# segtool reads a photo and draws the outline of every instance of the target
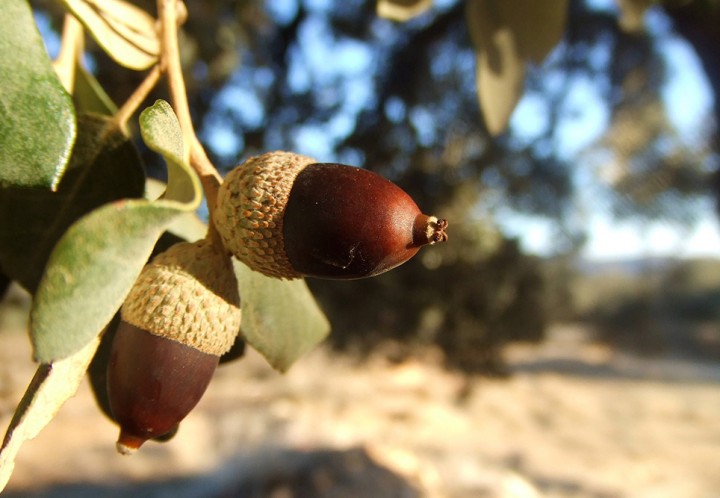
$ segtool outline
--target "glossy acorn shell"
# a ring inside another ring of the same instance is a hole
[[[418,228],[425,234],[424,228],[415,226],[422,213],[410,196],[394,183],[368,170],[332,163],[307,165],[296,177],[289,195],[283,220],[283,235],[285,252],[293,268],[301,274],[326,278],[350,279],[374,276],[394,268],[411,258],[427,240],[416,240],[415,233]]]
[[[117,445],[118,451],[125,454],[130,453],[139,448],[146,440],[162,436],[174,430],[182,419],[196,406],[206,389],[219,362],[219,356],[209,354],[171,339],[161,337],[121,321],[113,341],[108,367],[108,394],[113,417],[122,428]]]
[[[445,220],[422,214],[415,202],[399,187],[379,175],[364,169],[333,163],[319,163],[309,157],[289,152],[275,151],[251,157],[228,173],[218,192],[213,221],[224,247],[248,267],[271,277],[291,279],[305,276],[335,279],[354,279],[374,276],[396,267],[411,258],[421,246],[447,240]]]

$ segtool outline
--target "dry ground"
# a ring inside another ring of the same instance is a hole
[[[720,366],[667,359],[644,360],[618,354],[587,341],[582,329],[556,329],[549,341],[540,347],[519,346],[508,349],[506,357],[514,374],[508,379],[471,379],[440,369],[437,354],[430,352],[415,360],[393,365],[378,357],[361,366],[321,348],[301,361],[286,376],[273,372],[256,353],[219,369],[205,397],[170,443],[146,445],[138,454],[126,458],[114,453],[115,427],[96,408],[87,382],[41,435],[21,450],[15,472],[3,497],[130,496],[166,497],[396,497],[426,496],[469,497],[720,498]],[[0,336],[0,423],[3,430],[34,369],[21,320],[3,315]]]

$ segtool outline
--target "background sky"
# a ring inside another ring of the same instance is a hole
[[[589,227],[587,243],[581,253],[583,257],[594,260],[667,256],[692,257],[720,257],[720,225],[712,200],[702,202],[701,213],[696,226],[685,227],[663,222],[646,223],[636,222],[618,222],[610,218],[608,209],[604,207],[605,200],[595,192],[592,184],[594,180],[579,173],[575,181],[584,186],[585,198],[580,199],[585,224]],[[663,90],[663,98],[670,118],[683,138],[690,140],[704,134],[706,127],[711,126],[709,114],[713,101],[712,92],[693,49],[683,39],[673,35],[671,26],[666,18],[651,9],[646,16],[646,26],[653,33],[665,35],[662,50],[670,72],[669,79]],[[579,81],[573,86],[571,100],[577,102],[576,120],[560,132],[560,147],[569,158],[601,136],[610,118],[606,107],[595,93],[594,87],[587,82]],[[525,251],[543,255],[552,253],[555,228],[551,222],[542,218],[533,218],[508,211],[498,218],[506,232],[519,238]],[[530,134],[543,118],[543,109],[538,107],[532,96],[526,96],[521,101],[513,115],[511,125],[516,132]],[[599,9],[616,10],[615,2],[611,0],[593,0],[593,4]]]
[[[365,44],[343,39],[329,45],[322,13],[332,8],[332,3],[325,0],[304,0],[304,6],[311,14],[300,32],[303,50],[293,55],[289,83],[295,91],[310,85],[328,85],[328,95],[338,94],[343,103],[341,111],[326,123],[304,125],[293,138],[295,144],[284,143],[285,138],[279,136],[276,148],[289,148],[314,157],[362,165],[363,157],[332,157],[333,142],[352,133],[356,118],[371,98],[371,76],[375,53]],[[577,201],[577,215],[583,225],[589,227],[587,242],[580,255],[595,260],[665,256],[694,257],[720,257],[720,226],[711,199],[705,201],[695,227],[661,222],[645,223],[636,221],[620,222],[611,219],[609,207],[592,174],[585,168],[578,168],[574,181],[582,194]],[[663,51],[671,76],[662,93],[670,118],[685,139],[702,136],[709,124],[712,93],[691,47],[680,38],[672,35],[672,27],[664,16],[651,9],[646,18],[648,30],[662,36]],[[271,70],[243,63],[233,78],[234,83],[224,87],[214,99],[215,114],[204,125],[204,139],[215,153],[232,164],[244,156],[244,139],[222,119],[223,113],[230,112],[240,116],[242,122],[250,127],[261,126],[267,116],[257,92],[273,78]],[[561,155],[570,158],[599,138],[606,129],[610,118],[608,111],[592,82],[579,78],[574,81],[567,100],[573,111],[573,120],[562,120],[558,143]],[[551,220],[519,213],[501,207],[496,210],[496,220],[506,234],[517,237],[527,252],[543,255],[552,254],[557,227]],[[511,125],[514,135],[531,137],[546,121],[547,112],[541,100],[526,93],[513,114]],[[282,23],[294,18],[298,0],[267,0],[267,9],[277,23]],[[41,16],[37,20],[52,57],[58,52],[59,38],[49,28],[48,21]],[[410,118],[418,131],[432,124],[432,116],[419,114]],[[593,5],[599,9],[616,10],[615,0],[593,0]],[[390,116],[407,112],[402,101],[390,106],[385,111]],[[435,0],[434,9],[447,9],[454,0]],[[393,43],[389,32],[385,43]]]
[[[333,158],[333,142],[352,133],[356,117],[372,98],[372,75],[376,56],[369,45],[346,39],[334,39],[330,44],[324,14],[333,7],[327,0],[303,0],[303,6],[310,14],[300,29],[301,48],[292,55],[289,86],[297,91],[303,91],[311,85],[327,86],[327,95],[339,94],[342,101],[341,111],[327,122],[303,125],[293,138],[294,144],[278,143],[279,147],[292,146],[294,150],[314,157],[362,165],[363,157]],[[587,243],[581,253],[582,257],[595,260],[665,256],[694,257],[720,257],[720,231],[713,204],[709,199],[701,207],[702,213],[695,226],[680,226],[676,223],[617,222],[610,217],[609,203],[589,168],[578,168],[574,182],[578,185],[577,216],[584,227],[589,227]],[[662,94],[669,116],[683,139],[690,142],[706,135],[713,96],[692,48],[683,39],[673,35],[671,23],[660,12],[650,9],[646,20],[648,30],[662,40],[662,52],[671,73]],[[611,118],[594,82],[575,78],[566,104],[572,108],[573,120],[562,120],[557,145],[563,157],[572,158],[599,138],[606,129]],[[506,234],[517,237],[525,251],[541,255],[552,255],[558,227],[553,221],[516,212],[495,206],[495,219]],[[262,122],[266,117],[256,92],[257,82],[267,76],[255,66],[252,74],[245,74],[242,68],[236,76],[237,85],[228,86],[216,101],[218,109],[230,109],[241,115],[241,120],[250,125]],[[526,92],[512,118],[511,125],[514,136],[532,138],[547,122],[546,102]],[[216,152],[234,153],[242,144],[242,139],[218,121],[217,126],[209,126],[206,138]],[[266,6],[275,21],[282,24],[294,18],[299,0],[268,0]],[[419,112],[410,117],[421,141],[424,129],[433,134],[433,117]],[[388,116],[404,116],[408,111],[402,101],[391,101],[385,111]],[[592,0],[593,6],[600,10],[616,11],[615,0]],[[449,8],[455,0],[434,0],[433,9],[440,10]],[[379,37],[390,45],[398,31],[389,31]],[[442,71],[443,58],[438,58],[436,70]],[[377,31],[388,24],[377,23]]]

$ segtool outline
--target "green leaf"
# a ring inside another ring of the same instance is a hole
[[[242,307],[242,334],[247,343],[263,355],[272,367],[282,372],[287,371],[295,361],[318,345],[329,333],[330,325],[303,279],[287,281],[269,277],[251,270],[244,264],[234,261],[235,272],[238,280]]]
[[[146,69],[156,62],[158,57],[160,44],[155,19],[146,12],[134,5],[122,0],[63,0],[64,4],[86,28],[106,53],[123,66],[131,69],[142,70]]]
[[[198,177],[186,164],[182,133],[177,119],[170,105],[165,100],[157,100],[153,106],[146,109],[140,114],[140,124],[142,137],[148,147],[164,156],[168,165],[168,186],[164,197],[187,203],[199,203],[201,189]]]
[[[75,115],[71,98],[58,80],[34,22],[30,7],[25,0],[3,0],[0,16],[0,72],[2,76],[0,86],[0,186],[37,187],[55,189],[67,165],[75,137]]]
[[[41,364],[38,368],[15,412],[14,416],[9,425],[0,450],[0,493],[5,488],[14,467],[14,461],[23,443],[35,437],[48,424],[61,408],[65,401],[75,394],[99,343],[99,339],[96,338],[75,354],[64,360],[53,364]]]
[[[103,115],[112,116],[116,113],[118,109],[116,105],[93,75],[80,65],[76,65],[75,72],[75,84],[73,96],[78,112],[89,113],[94,113]]]
[[[43,189],[9,188],[0,188],[0,268],[32,293],[36,288],[52,249],[69,226],[85,214],[106,203],[123,198],[141,197],[144,189],[144,172],[139,155],[127,136],[108,118],[95,115],[80,115],[78,119],[78,137],[68,169],[55,192]]]
[[[467,3],[467,17],[471,36],[476,48],[476,87],[480,109],[488,131],[494,136],[498,135],[506,129],[513,111],[522,94],[525,74],[525,61],[520,55],[518,44],[512,28],[503,17],[499,8],[503,2],[492,0],[484,1],[472,0]]]
[[[476,49],[476,85],[480,109],[489,132],[493,135],[498,135],[506,129],[514,109],[522,95],[527,62],[540,63],[562,37],[567,11],[567,0],[555,0],[551,2],[538,2],[534,0],[518,0],[511,2],[504,0],[469,0],[467,4],[467,20],[471,37]]]
[[[141,115],[142,133],[148,146],[162,154],[168,163],[169,174],[177,188],[168,190],[164,199],[154,201],[140,200],[119,201],[99,208],[79,220],[61,238],[52,253],[34,299],[30,317],[31,335],[37,360],[48,363],[67,357],[80,349],[98,335],[120,306],[149,257],[156,242],[165,229],[182,213],[196,211],[201,199],[201,192],[198,178],[186,163],[178,161],[177,150],[183,150],[180,131],[176,119],[168,119],[169,106],[163,102],[145,110]],[[164,140],[156,140],[159,135],[165,136]]]
[[[176,116],[169,103],[159,98],[152,106],[144,110],[140,116],[140,123],[143,139],[149,147],[155,151],[160,153],[177,163],[182,164],[184,156],[184,146],[182,133]]]
[[[37,362],[51,363],[74,353],[94,338],[109,321],[120,306],[150,255],[154,244],[166,227],[182,209],[177,203],[159,202],[151,203],[144,200],[129,200],[116,202],[97,209],[73,225],[60,240],[50,256],[47,267],[34,298],[30,317],[31,333]]]

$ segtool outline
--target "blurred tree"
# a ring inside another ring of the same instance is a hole
[[[698,213],[694,200],[707,193],[708,180],[718,166],[717,124],[720,119],[720,4],[717,0],[669,1],[650,8],[652,15],[671,26],[663,30],[642,30],[644,8],[627,10],[630,2],[620,1],[621,10],[580,0],[569,1],[563,40],[541,65],[527,66],[523,95],[540,110],[523,123],[511,120],[507,133],[492,138],[479,113],[475,79],[476,52],[467,27],[465,1],[445,0],[403,24],[377,17],[375,2],[358,0],[336,3],[313,0],[216,0],[186,3],[190,13],[183,39],[185,67],[194,118],[217,165],[228,170],[241,158],[269,149],[290,149],[314,156],[325,162],[338,161],[373,169],[404,186],[424,210],[451,219],[450,243],[424,254],[404,267],[374,280],[351,282],[310,282],[335,326],[332,338],[339,347],[353,344],[360,338],[399,338],[441,345],[452,363],[472,370],[498,366],[497,350],[506,340],[542,338],[547,298],[539,263],[502,234],[497,218],[506,209],[556,220],[556,252],[572,254],[583,240],[585,226],[578,212],[578,170],[598,178],[616,216],[669,219],[689,225]],[[685,38],[699,56],[715,96],[714,107],[701,136],[689,141],[675,129],[660,95],[668,79],[668,59],[663,53],[663,41],[677,34]],[[563,130],[574,126],[583,109],[571,98],[578,83],[588,85],[609,116],[605,133],[589,147],[567,150]],[[90,49],[97,75],[116,101],[123,101],[142,76],[122,70],[99,51]],[[152,0],[138,1],[152,11]],[[43,4],[52,15],[53,4]]]

